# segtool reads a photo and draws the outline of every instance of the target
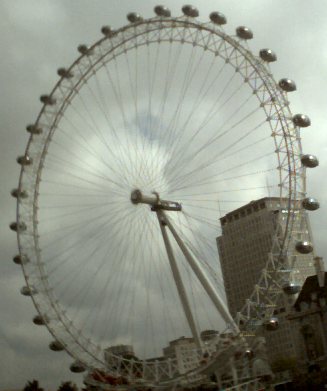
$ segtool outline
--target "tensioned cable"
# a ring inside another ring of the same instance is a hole
[[[200,131],[204,129],[213,118],[215,118],[216,114],[221,111],[224,106],[238,93],[243,86],[243,83],[238,86],[226,100],[219,105],[217,105],[214,111],[209,114],[209,113],[205,116],[205,120],[197,127],[196,131],[189,139],[190,143],[195,140],[196,136],[198,136]],[[222,130],[229,121],[231,119],[241,110],[250,99],[253,96],[251,95],[243,101],[225,121],[220,127]],[[175,154],[178,156],[182,156],[182,147],[178,149],[178,145],[176,142]],[[171,169],[173,172],[175,169],[179,162],[178,160]],[[229,82],[231,83],[234,78],[233,74]],[[219,98],[216,103],[220,100]]]
[[[208,176],[202,176],[200,181],[197,183],[200,184],[204,181],[211,179],[212,182],[216,178],[220,179],[218,178],[222,175],[231,171],[242,168],[245,166],[254,162],[257,162],[262,159],[267,158],[267,156],[271,156],[275,153],[273,152],[269,152],[262,155],[256,157],[249,160],[228,168],[224,170],[220,171],[216,174],[215,174]],[[185,174],[184,180],[181,180],[177,181],[178,185],[184,185],[187,183],[187,179],[191,177],[192,174],[187,174],[187,177]],[[191,182],[190,186],[194,185],[194,182]]]
[[[94,177],[95,178],[103,179],[106,182],[108,182],[114,185],[119,188],[124,189],[126,188],[120,184],[122,183],[117,182],[105,175],[100,175],[99,173],[95,172],[89,168],[83,168],[72,162],[65,159],[50,155],[47,160],[47,164],[51,163],[59,166],[58,168],[58,172],[60,173],[64,173],[67,175],[71,175],[75,177],[74,174],[67,170],[70,168],[68,167],[73,168],[83,169],[83,172],[88,173]],[[65,169],[61,169],[63,168],[62,163],[66,164],[65,165]],[[50,167],[51,166],[46,167],[49,169]],[[53,168],[56,169],[56,167]],[[118,193],[121,194],[123,193]]]
[[[90,240],[94,241],[95,238],[100,237],[100,238],[106,234],[106,231],[103,229],[108,223],[107,219],[106,221],[101,224],[103,225],[98,225],[98,229],[93,235],[93,236],[89,234],[89,231],[86,232],[86,236],[81,236],[81,240],[80,240],[84,245],[89,242],[90,242]],[[70,261],[70,257],[76,253],[76,243],[77,245],[76,241],[74,244],[73,251],[68,256],[67,254],[67,258],[63,258],[60,262],[56,267],[56,269],[50,269],[48,271],[48,275],[53,274],[55,270],[59,268],[57,267],[62,267],[63,265],[66,261]],[[65,275],[65,278],[69,278],[70,283],[72,282],[73,278],[74,278],[82,271],[81,267],[79,270],[74,272],[74,277],[68,276],[70,275]],[[59,259],[61,258],[61,254],[67,251],[68,250],[64,249],[60,252],[56,252],[57,255],[56,258]],[[53,244],[57,247],[55,248],[58,249],[58,242],[56,239],[56,243]],[[61,282],[57,282],[57,286],[63,282],[63,279]],[[122,219],[126,218],[126,216],[122,215],[121,217]],[[45,251],[46,246],[42,247]],[[53,261],[53,259],[51,263],[55,263]]]
[[[72,132],[67,132],[66,127],[58,126],[56,135],[58,136],[63,135],[70,139],[74,144],[79,146],[88,153],[100,163],[116,174],[117,176],[121,176],[120,175],[119,171],[114,170],[113,167],[108,165],[108,162],[104,161],[102,157],[96,151],[91,149],[90,143],[81,132],[80,128],[70,121],[64,114],[63,117],[64,121],[67,121],[69,125],[73,128],[78,136],[82,139],[83,143],[80,142],[78,138],[72,136]],[[53,140],[51,141],[60,146],[63,144],[59,144],[55,137]],[[74,153],[75,158],[83,162],[80,156],[76,156]]]
[[[216,136],[214,136],[203,144],[195,151],[193,151],[192,155],[193,159],[197,156],[206,148],[211,145],[229,132],[236,129],[243,121],[249,118],[259,110],[259,108],[255,108],[255,109],[237,121],[227,129],[226,130],[221,132]],[[180,169],[182,172],[183,167],[185,166],[187,159],[188,158],[184,156],[184,161],[185,162],[180,165]],[[265,121],[260,122],[256,127],[255,125],[255,130],[259,129]],[[208,161],[214,161],[214,159],[220,154],[216,154]],[[249,131],[248,134],[252,134],[252,131]]]

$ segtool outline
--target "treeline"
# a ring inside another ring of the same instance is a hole
[[[46,391],[38,384],[40,383],[36,380],[31,380],[33,381],[28,381],[23,389],[23,391]],[[57,391],[79,391],[78,388],[75,383],[73,383],[70,381],[65,381],[67,382],[62,382]],[[85,391],[87,390],[83,390],[81,391]]]

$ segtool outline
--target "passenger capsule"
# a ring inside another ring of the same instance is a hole
[[[282,288],[285,294],[289,295],[293,295],[299,293],[301,289],[301,285],[296,283],[290,282],[286,282],[288,283],[283,284]]]
[[[260,58],[264,61],[269,63],[277,60],[277,57],[275,53],[270,49],[261,49],[259,53]]]
[[[30,133],[31,134],[33,134],[38,135],[42,133],[42,128],[36,125],[27,125],[26,127],[26,131]]]
[[[73,77],[73,75],[72,71],[69,70],[65,68],[60,68],[57,70],[57,74],[63,78],[64,78],[68,79]]]
[[[159,5],[154,8],[154,11],[157,16],[164,17],[169,17],[171,16],[171,12],[170,11],[166,6]]]
[[[103,26],[101,29],[102,34],[107,37],[111,37],[114,33],[114,30],[109,26]]]
[[[36,315],[33,319],[33,323],[36,325],[45,325],[49,321],[47,317],[46,316]]]
[[[287,92],[292,92],[296,90],[296,84],[293,80],[286,78],[284,78],[280,80],[278,84],[281,89]]]
[[[81,373],[85,371],[86,370],[85,366],[81,363],[77,361],[73,362],[70,366],[70,371],[74,373]]]
[[[292,119],[295,126],[302,127],[307,127],[311,125],[311,123],[310,119],[307,115],[301,114],[295,114]]]
[[[254,353],[252,349],[249,348],[245,350],[245,356],[249,358],[250,359],[254,357]]]
[[[89,48],[87,45],[83,44],[82,44],[80,45],[79,45],[77,49],[81,54],[86,55],[91,55],[93,53],[93,49]]]
[[[27,155],[24,155],[17,157],[16,161],[18,161],[16,162],[23,166],[31,165],[33,161],[32,158],[31,158]]]
[[[236,32],[237,36],[241,39],[248,40],[253,38],[253,32],[247,27],[243,26],[239,26],[236,30]]]
[[[313,250],[313,246],[310,242],[306,241],[300,241],[296,243],[295,247],[298,252],[302,254],[308,254],[312,252]]]
[[[143,19],[138,13],[132,12],[127,14],[127,20],[131,23],[137,23],[142,21]]]
[[[48,105],[55,105],[56,103],[56,99],[53,97],[49,95],[41,95],[40,98],[40,100],[43,104]]]
[[[57,351],[62,351],[64,350],[64,346],[60,341],[54,340],[56,341],[52,341],[49,345],[49,348],[53,351],[59,352]]]
[[[24,265],[28,263],[29,261],[28,257],[25,255],[17,255],[13,257],[13,262],[16,264],[20,265]]]
[[[28,197],[28,195],[26,191],[24,190],[18,189],[14,189],[11,191],[11,195],[15,198],[20,199],[18,198],[24,199]]]
[[[319,161],[317,157],[313,155],[309,154],[305,155],[302,155],[301,158],[301,162],[303,166],[310,168],[314,168],[318,166],[319,165]]]
[[[303,208],[307,210],[312,211],[319,209],[320,205],[318,201],[314,198],[309,197],[304,199],[303,198],[302,204]]]
[[[20,291],[22,295],[27,296],[29,296],[37,294],[37,289],[32,286],[25,286],[23,287],[22,287]]]
[[[190,17],[197,17],[199,16],[199,12],[198,9],[191,5],[185,5],[182,7],[182,11],[185,16]]]
[[[271,317],[269,320],[264,323],[264,326],[267,331],[273,331],[277,329],[279,324],[278,319],[277,317]]]
[[[12,222],[10,225],[10,229],[17,232],[22,232],[26,230],[27,228],[25,223],[23,222],[18,223],[16,222]]]
[[[225,15],[219,12],[212,12],[209,17],[210,17],[211,22],[217,25],[223,25],[227,23],[227,19],[226,19]]]

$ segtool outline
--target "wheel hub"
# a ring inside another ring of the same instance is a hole
[[[136,205],[137,204],[141,203],[150,205],[152,211],[161,210],[177,211],[181,211],[182,207],[180,203],[174,201],[162,200],[160,198],[158,193],[154,191],[151,195],[145,195],[138,189],[136,189],[131,192],[131,196],[130,199],[132,203]]]

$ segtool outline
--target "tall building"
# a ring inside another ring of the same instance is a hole
[[[220,219],[223,234],[217,238],[218,249],[229,309],[233,317],[239,312],[253,291],[255,285],[258,281],[262,270],[265,266],[272,248],[273,242],[276,238],[277,227],[284,231],[288,212],[286,200],[282,201],[276,197],[267,197],[249,203],[227,214]],[[293,298],[285,297],[274,311],[279,320],[279,328],[273,332],[265,332],[269,359],[271,363],[283,356],[296,356],[295,346],[297,342],[292,340],[292,331],[289,323],[286,318],[289,305],[293,304]],[[296,265],[292,273],[292,277],[299,285],[303,285],[306,277],[315,273],[314,263],[312,254],[303,255],[296,252],[294,242],[310,238],[310,230],[305,212],[300,214],[296,207],[294,211],[295,217],[292,232],[291,244],[287,256],[289,265]]]

